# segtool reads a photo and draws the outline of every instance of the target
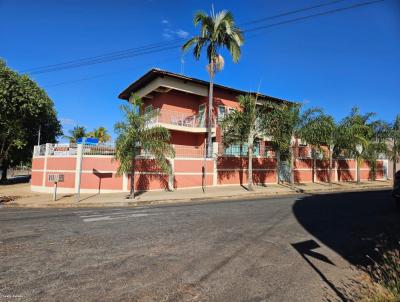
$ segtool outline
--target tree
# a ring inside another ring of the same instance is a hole
[[[41,141],[52,143],[56,141],[57,136],[62,135],[61,125],[57,117],[53,102],[47,95],[45,91],[26,75],[21,75],[7,67],[4,61],[0,60],[0,164],[2,168],[2,180],[6,179],[7,171],[8,167],[23,162],[28,162],[31,160],[33,147],[38,141],[38,133],[40,127],[41,137]]]
[[[208,64],[207,67],[210,77],[209,96],[208,108],[207,139],[207,153],[208,157],[212,157],[212,121],[213,99],[213,83],[216,72],[222,70],[224,64],[224,60],[220,53],[221,49],[226,48],[231,55],[234,62],[238,62],[241,54],[241,47],[244,41],[242,32],[235,24],[233,16],[231,12],[224,10],[214,15],[214,10],[210,16],[203,12],[196,13],[194,17],[194,25],[196,26],[201,22],[200,35],[194,37],[190,39],[181,47],[184,52],[193,47],[193,51],[194,57],[198,60],[204,47],[206,48]]]
[[[337,128],[334,120],[332,116],[325,114],[322,109],[314,109],[312,114],[304,113],[307,118],[303,123],[303,126],[300,130],[300,137],[308,143],[312,149],[313,173],[313,182],[315,182],[316,174],[316,158],[317,150],[322,153],[322,147],[327,145],[329,156],[329,173],[328,180],[331,184],[332,170],[332,152],[335,144],[336,138],[336,130]]]
[[[393,182],[395,177],[394,176],[397,170],[397,168],[396,164],[400,156],[400,114],[397,114],[397,115],[393,123],[389,125],[388,132],[387,130],[388,135],[389,136],[387,136],[391,144],[389,148],[388,153],[389,157],[392,162],[393,168]]]
[[[256,107],[256,99],[249,94],[247,95],[241,95],[237,98],[240,106],[240,110],[235,110],[229,113],[222,121],[223,139],[224,145],[240,144],[240,157],[242,154],[242,146],[247,143],[248,165],[248,189],[253,191],[253,184],[252,173],[253,175],[252,164],[254,143],[257,138],[257,136],[260,132],[258,128],[258,124],[256,121],[259,112]]]
[[[372,135],[370,138],[365,150],[362,154],[362,158],[368,162],[370,168],[371,178],[372,180],[376,180],[376,176],[377,164],[378,159],[385,155],[389,155],[389,150],[387,142],[388,138],[390,135],[390,125],[384,121],[379,120],[371,122],[370,126],[372,130]]]
[[[69,135],[64,135],[64,138],[68,139],[70,142],[71,143],[76,143],[79,138],[83,138],[87,136],[86,129],[85,127],[81,126],[75,126],[73,129],[68,131]]]
[[[338,128],[338,136],[337,147],[341,150],[345,150],[348,154],[348,155],[356,158],[357,168],[357,183],[360,183],[360,175],[361,159],[367,159],[367,155],[368,149],[372,150],[374,142],[376,138],[374,131],[374,126],[377,122],[371,119],[375,116],[375,113],[369,112],[370,113],[361,114],[358,107],[353,107],[349,115],[342,120]]]
[[[260,120],[260,128],[264,135],[270,138],[276,149],[277,165],[277,173],[278,181],[279,183],[280,163],[282,153],[287,154],[290,159],[289,165],[290,167],[290,183],[294,185],[294,151],[296,139],[301,138],[301,134],[303,127],[313,119],[316,113],[320,111],[320,109],[314,108],[301,113],[301,104],[278,104],[271,102],[267,102],[264,106],[262,116]]]
[[[89,131],[88,136],[91,137],[99,139],[100,144],[101,143],[104,143],[110,141],[111,137],[108,133],[107,129],[104,127],[99,127],[94,129],[90,133]]]
[[[141,153],[149,154],[154,157],[155,162],[160,168],[162,172],[170,174],[171,168],[168,162],[168,158],[172,158],[176,155],[170,141],[170,134],[168,130],[161,126],[149,126],[152,120],[157,113],[156,111],[142,115],[139,115],[136,110],[137,106],[142,107],[141,99],[133,96],[132,106],[124,105],[120,107],[125,117],[125,121],[116,123],[115,130],[118,135],[116,142],[116,158],[120,164],[118,168],[117,174],[130,173],[131,177],[131,182],[130,197],[134,199],[135,193],[135,184],[134,180],[135,174],[136,160]]]
[[[276,171],[278,183],[280,183],[280,165],[282,154],[289,154],[291,144],[293,128],[290,122],[291,111],[289,107],[285,104],[277,104],[273,102],[267,102],[263,107],[261,120],[260,124],[262,133],[270,139],[275,151],[276,159],[277,159],[276,166]]]

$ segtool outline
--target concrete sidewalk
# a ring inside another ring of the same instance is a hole
[[[372,181],[370,182],[364,182],[358,185],[354,182],[342,183],[334,183],[330,185],[326,183],[317,183],[297,184],[293,187],[285,184],[280,185],[276,184],[265,186],[255,186],[254,191],[249,191],[243,186],[228,186],[210,187],[206,188],[205,193],[201,188],[187,189],[180,189],[173,192],[163,191],[139,192],[134,200],[128,198],[128,193],[92,194],[82,194],[78,203],[75,194],[61,194],[57,196],[57,200],[53,202],[51,194],[31,192],[29,184],[8,185],[0,187],[0,201],[2,196],[14,200],[2,203],[8,207],[102,207],[125,206],[136,206],[154,204],[159,204],[213,200],[229,200],[267,196],[322,193],[365,190],[380,189],[387,189],[391,188],[391,181]]]

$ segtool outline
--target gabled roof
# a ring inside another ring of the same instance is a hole
[[[122,99],[128,100],[131,94],[142,88],[154,80],[160,77],[168,77],[185,81],[183,82],[188,82],[195,83],[202,86],[207,87],[209,86],[209,82],[195,78],[193,78],[171,72],[159,69],[153,68],[137,80],[128,86],[125,90],[120,93],[118,97]],[[219,89],[236,94],[247,94],[249,93],[255,96],[258,92],[253,92],[245,91],[221,85],[215,83],[213,87]],[[268,100],[275,102],[282,102],[288,104],[294,104],[295,102],[258,93],[258,98]]]

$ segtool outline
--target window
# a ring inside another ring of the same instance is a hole
[[[226,107],[221,105],[219,105],[218,108],[218,120],[220,121],[225,117],[226,113]]]
[[[149,106],[146,106],[144,110],[144,114],[148,114],[152,112],[153,110],[153,109],[152,105],[147,105]]]
[[[240,148],[240,144],[233,144],[226,148],[225,147],[224,153],[225,155],[238,156],[242,155],[243,156],[247,156],[248,149],[247,144],[243,144],[242,147],[243,148]],[[260,143],[258,142],[254,142],[253,151],[253,156],[259,156],[260,154]]]

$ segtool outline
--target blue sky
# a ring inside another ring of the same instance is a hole
[[[376,4],[257,31],[245,35],[241,62],[233,64],[227,54],[223,52],[226,62],[225,69],[215,77],[217,83],[245,90],[256,90],[261,80],[261,93],[306,103],[305,107],[320,106],[339,120],[347,114],[354,105],[360,106],[363,111],[377,112],[379,118],[391,121],[400,110],[400,0],[387,0]],[[213,3],[216,11],[227,9],[232,11],[238,24],[309,6],[330,2],[329,0],[234,1],[182,0],[158,1],[154,0],[130,1],[69,0],[51,1],[0,0],[0,55],[12,69],[19,71],[145,45],[197,34],[192,22],[193,13],[200,9],[209,12]],[[32,76],[47,92],[54,102],[65,131],[77,124],[85,126],[88,130],[103,125],[112,131],[114,123],[122,118],[118,106],[124,102],[116,97],[125,87],[152,67],[156,67],[180,73],[181,69],[181,53],[178,48],[167,51],[80,68],[36,75]],[[247,29],[367,1],[363,0],[347,0],[333,5],[298,14],[242,27]],[[184,75],[208,80],[204,60],[195,61],[189,53],[184,56]]]

